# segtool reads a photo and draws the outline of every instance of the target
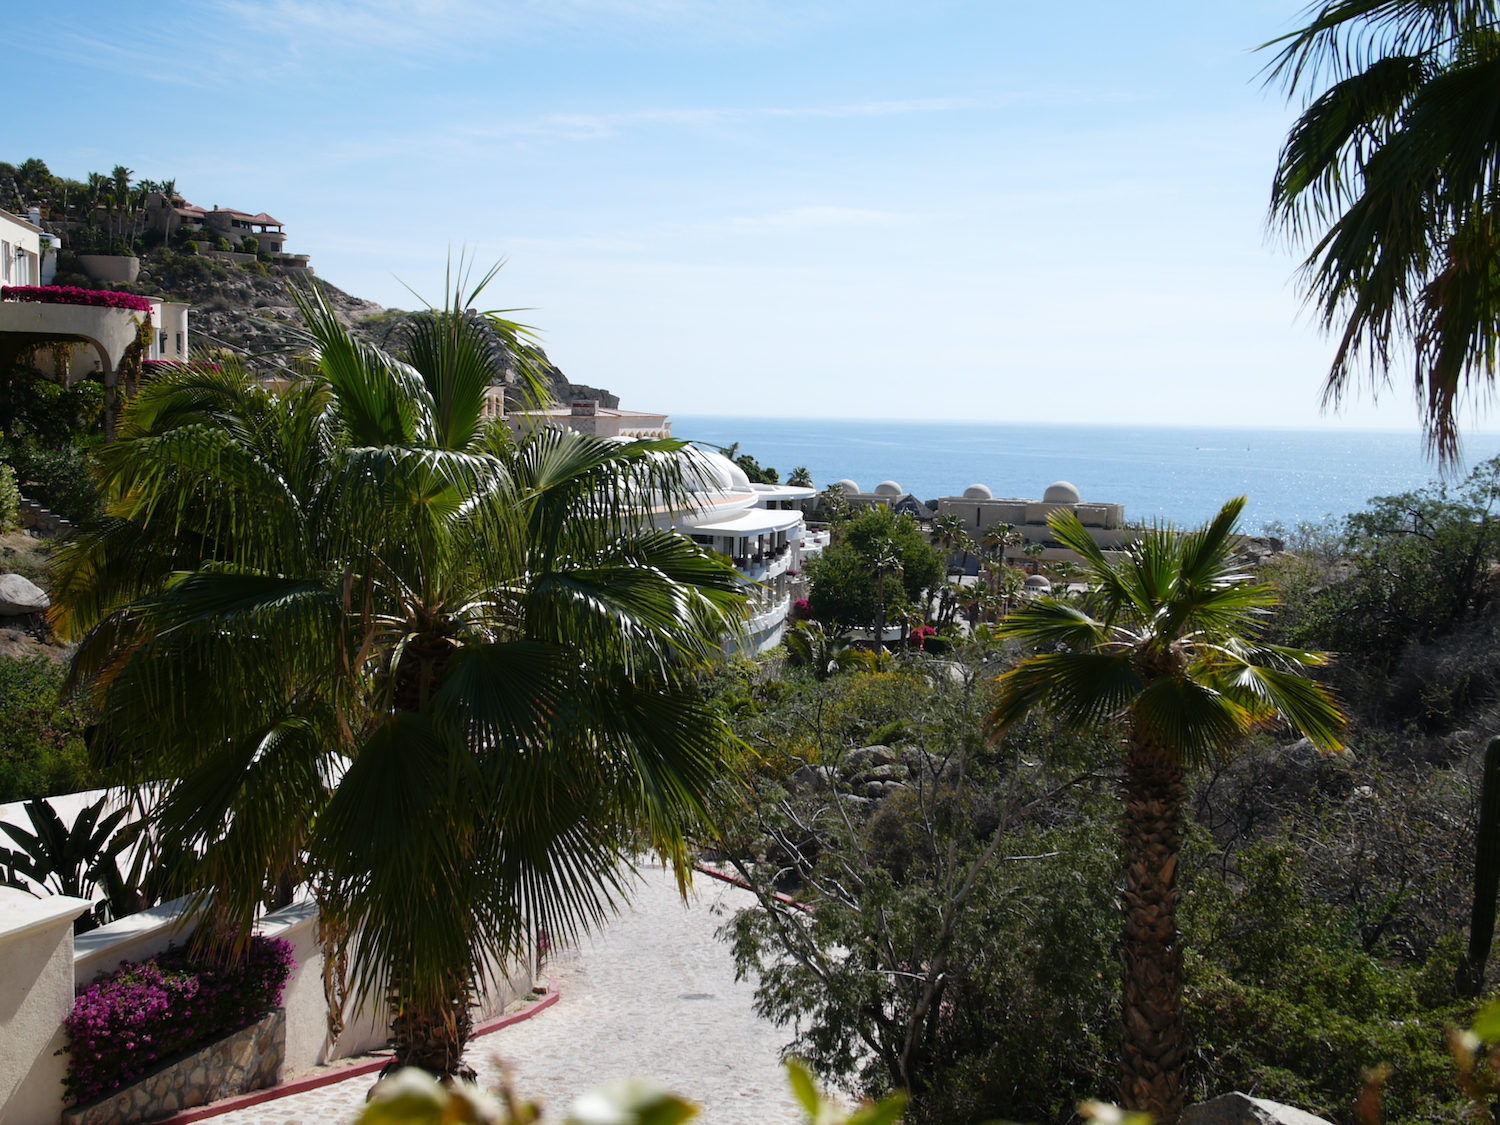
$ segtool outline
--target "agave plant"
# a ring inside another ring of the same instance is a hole
[[[652,513],[687,501],[674,442],[624,442],[544,429],[517,445],[481,409],[490,384],[528,372],[530,347],[520,325],[473,307],[490,276],[409,322],[399,356],[351,336],[315,288],[296,294],[312,340],[304,378],[275,394],[234,366],[172,370],[144,388],[122,417],[119,441],[101,455],[109,518],[71,543],[57,565],[54,624],[80,641],[71,675],[92,687],[100,716],[97,747],[122,780],[164,778],[156,829],[196,857],[186,876],[211,920],[207,932],[244,941],[260,908],[287,880],[314,884],[333,932],[355,935],[348,962],[356,991],[392,1002],[396,1065],[458,1073],[476,993],[541,930],[561,939],[602,921],[626,892],[631,856],[654,847],[685,871],[684,832],[702,811],[730,733],[699,695],[693,678],[743,612],[735,572],[682,536],[652,527]]]

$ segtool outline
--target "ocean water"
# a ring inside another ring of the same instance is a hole
[[[1295,430],[1128,426],[1105,426],[673,416],[673,436],[723,446],[737,442],[761,464],[778,468],[783,480],[793,467],[807,465],[818,488],[846,477],[868,492],[880,481],[893,480],[923,501],[958,494],[974,482],[988,485],[997,497],[1039,498],[1048,483],[1064,479],[1076,485],[1085,501],[1125,504],[1127,520],[1164,518],[1189,526],[1209,518],[1229,498],[1243,494],[1249,498],[1241,527],[1253,533],[1273,521],[1287,526],[1360,510],[1371,497],[1412,490],[1438,478],[1436,466],[1424,457],[1420,436],[1414,432],[1362,430]],[[1466,438],[1464,459],[1469,466],[1500,454],[1500,433],[1480,433]]]

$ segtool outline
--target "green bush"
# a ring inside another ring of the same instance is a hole
[[[233,247],[227,238],[219,237],[215,243],[215,247],[218,251],[225,252],[232,251]]]
[[[60,698],[64,670],[44,657],[25,659],[0,659],[0,712],[6,719],[0,726],[0,802],[10,802],[99,787],[103,779],[89,763],[83,739],[85,720],[75,704]]]
[[[0,463],[0,532],[15,526],[19,517],[19,505],[20,495],[14,471],[9,464]]]

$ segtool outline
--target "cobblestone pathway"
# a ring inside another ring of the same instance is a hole
[[[562,996],[558,1004],[531,1019],[475,1041],[467,1057],[487,1087],[498,1081],[498,1058],[510,1066],[516,1090],[544,1104],[544,1125],[559,1125],[572,1102],[580,1093],[607,1080],[646,1076],[697,1101],[704,1110],[695,1121],[710,1125],[777,1125],[799,1121],[779,1063],[779,1049],[790,1036],[753,1015],[750,982],[735,983],[729,950],[713,933],[738,908],[752,901],[752,895],[699,874],[691,904],[682,906],[669,873],[652,866],[629,907],[605,931],[576,950],[557,953],[549,971]],[[367,1075],[212,1118],[212,1125],[340,1125],[355,1117],[373,1080]]]

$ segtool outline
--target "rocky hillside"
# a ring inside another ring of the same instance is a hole
[[[145,295],[161,295],[193,305],[190,323],[194,347],[227,348],[245,358],[250,367],[271,373],[305,346],[300,319],[288,293],[289,282],[312,282],[323,292],[338,316],[357,334],[383,346],[397,346],[406,312],[350,295],[325,280],[296,269],[286,269],[260,262],[239,264],[157,248],[143,254],[141,273],[135,285],[115,287]],[[603,389],[572,383],[560,369],[547,365],[554,400],[565,403],[577,398],[595,398],[604,406],[618,406],[618,397]],[[55,284],[100,287],[75,271],[76,266],[65,253]]]

